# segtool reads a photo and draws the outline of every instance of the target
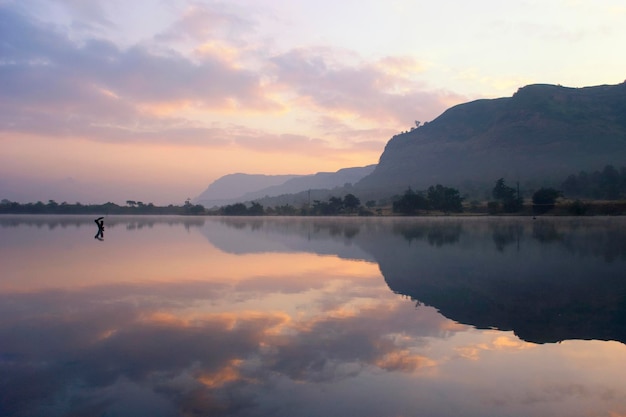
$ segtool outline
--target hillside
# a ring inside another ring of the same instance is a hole
[[[567,175],[584,170],[599,169],[607,164],[622,165],[626,159],[626,82],[618,85],[608,85],[580,88],[570,88],[552,85],[531,85],[521,88],[511,98],[485,99],[458,105],[449,109],[436,119],[407,133],[396,135],[388,142],[375,170],[356,185],[359,190],[379,193],[400,192],[410,187],[420,190],[437,183],[466,189],[491,184],[500,177],[513,181],[562,181]]]
[[[210,207],[217,205],[228,204],[241,198],[244,194],[275,185],[282,184],[291,179],[298,177],[297,175],[257,175],[251,174],[237,173],[223,176],[219,178],[209,185],[199,196],[194,199],[194,203],[201,204]]]
[[[231,174],[220,178],[214,182],[193,201],[206,207],[220,206],[237,202],[244,202],[289,194],[296,194],[309,190],[330,189],[356,183],[374,170],[375,164],[363,167],[344,168],[335,172],[320,172],[309,175],[275,175],[277,176],[242,174]]]

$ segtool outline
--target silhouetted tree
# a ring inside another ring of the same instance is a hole
[[[328,202],[330,211],[330,214],[338,214],[341,210],[343,207],[343,201],[340,197],[336,197],[332,196],[333,197],[330,197]]]
[[[410,215],[417,214],[419,210],[428,210],[428,200],[422,195],[413,191],[410,187],[402,197],[397,200],[393,202],[393,212],[398,213]]]
[[[261,204],[256,202],[252,202],[251,207],[247,209],[248,215],[254,215],[256,216],[265,214],[264,208]]]
[[[541,188],[534,193],[532,198],[533,204],[533,212],[537,214],[543,214],[551,210],[555,207],[555,203],[557,198],[561,196],[561,192],[552,188]]]
[[[428,203],[431,209],[444,211],[444,213],[453,212],[462,212],[463,210],[462,203],[463,199],[457,189],[446,187],[439,184],[435,186],[430,186],[427,192]]]
[[[583,170],[576,175],[571,175],[561,184],[561,188],[567,197],[586,198],[613,200],[626,197],[626,167],[623,167],[619,170],[611,165],[606,165],[602,171],[595,171],[589,174]]]
[[[195,215],[203,214],[205,211],[205,207],[202,205],[198,204],[194,205],[190,204],[184,206],[184,210],[186,214]]]
[[[350,194],[345,195],[343,201],[343,207],[349,212],[353,212],[359,208],[361,203],[360,204],[360,200],[357,197],[350,193]]]
[[[611,165],[607,165],[603,170],[600,175],[599,182],[598,198],[604,198],[610,200],[617,200],[620,196],[620,184],[621,180],[619,171]]]
[[[236,203],[234,204],[225,206],[220,209],[221,213],[225,215],[246,215],[248,211],[248,210],[245,204],[241,203]]]
[[[501,178],[497,180],[492,192],[493,197],[501,203],[503,211],[509,213],[515,212],[520,210],[522,206],[522,199],[518,195],[517,191],[513,188],[506,185],[504,180],[505,179]]]
[[[296,208],[289,204],[285,204],[280,206],[276,206],[274,209],[275,214],[280,215],[295,215],[297,212]]]

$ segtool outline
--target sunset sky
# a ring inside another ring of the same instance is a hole
[[[49,200],[90,203],[138,201],[177,205],[200,194],[211,182],[224,175],[239,172],[259,174],[308,174],[376,163],[390,137],[413,126],[416,121],[430,121],[452,105],[476,99],[510,96],[522,85],[547,82],[572,87],[622,83],[626,77],[626,4],[621,0],[464,1],[456,0],[315,0],[233,0],[227,1],[153,0],[0,0],[0,199],[24,202]]]

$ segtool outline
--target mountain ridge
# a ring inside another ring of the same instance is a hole
[[[434,120],[408,132],[394,136],[387,144],[374,172],[355,185],[360,189],[386,189],[398,192],[410,186],[419,189],[438,183],[458,186],[472,182],[477,183],[492,182],[501,177],[529,179],[556,179],[586,169],[594,169],[609,164],[621,165],[626,158],[626,83],[615,85],[574,88],[545,84],[534,84],[520,88],[512,97],[477,100],[451,107]]]
[[[229,174],[214,181],[204,192],[194,199],[195,203],[202,204],[207,207],[211,207],[239,202],[245,202],[288,194],[294,194],[313,189],[330,189],[350,184],[355,183],[374,170],[375,165],[369,165],[362,167],[343,168],[334,172],[320,172],[308,175],[274,175],[252,174]],[[242,190],[238,183],[248,188]],[[223,193],[223,190],[228,192],[230,194]]]

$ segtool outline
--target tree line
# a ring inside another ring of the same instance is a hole
[[[265,207],[257,202],[226,205],[215,210],[208,210],[200,204],[192,204],[188,198],[183,205],[157,206],[151,203],[146,204],[140,201],[127,200],[125,207],[108,201],[104,204],[58,203],[54,201],[21,204],[4,199],[0,201],[0,214],[96,214],[212,215],[254,216],[269,215],[281,215],[285,216],[304,215],[332,216],[337,215],[371,215],[383,213],[383,207],[376,208],[376,202],[372,200],[362,205],[360,199],[350,192],[343,197],[332,196],[326,201],[316,200],[299,208],[286,204],[273,207]],[[560,189],[542,187],[532,194],[532,214],[542,214],[554,209],[558,198],[565,197],[575,200],[569,204],[569,214],[582,215],[588,212],[589,204],[580,200],[586,198],[601,200],[611,200],[626,199],[626,166],[618,170],[611,165],[607,165],[601,170],[590,173],[583,171],[564,180]],[[393,197],[391,204],[391,213],[403,215],[417,215],[424,212],[434,211],[446,213],[462,213],[467,206],[458,189],[437,184],[423,191],[415,191],[409,187],[403,195]],[[485,210],[490,214],[509,213],[520,213],[524,208],[524,199],[518,184],[514,187],[507,185],[504,179],[500,178],[495,183]],[[610,210],[611,215],[621,213],[621,206]]]
[[[182,205],[157,206],[152,203],[137,202],[130,200],[126,201],[127,205],[123,206],[110,202],[102,204],[82,204],[78,202],[72,204],[66,202],[58,203],[54,200],[50,200],[46,203],[40,202],[23,204],[4,199],[0,203],[0,214],[89,214],[98,215],[103,214],[122,215],[126,214],[130,215],[135,214],[168,215],[190,215],[205,214],[205,208],[201,205],[194,205],[188,200]]]
[[[626,166],[620,168],[619,170],[611,165],[607,165],[601,170],[597,170],[590,173],[583,171],[569,176],[562,182],[561,187],[564,194],[572,198],[587,198],[599,200],[616,200],[626,198]]]
[[[327,201],[318,200],[314,200],[312,204],[308,204],[303,206],[299,209],[289,204],[266,208],[258,202],[253,202],[248,206],[242,202],[224,206],[219,209],[219,214],[226,215],[246,215],[250,216],[265,215],[305,215],[316,216],[351,215],[355,214],[362,215],[369,215],[373,214],[364,208],[361,204],[360,199],[353,194],[349,193],[342,197],[331,196]]]
[[[415,192],[409,187],[403,196],[394,201],[392,207],[394,213],[409,215],[413,215],[417,214],[421,211],[437,210],[446,213],[454,212],[459,213],[463,211],[463,198],[457,189],[439,184],[435,186],[430,186],[425,193]]]

